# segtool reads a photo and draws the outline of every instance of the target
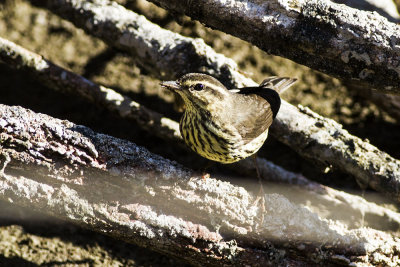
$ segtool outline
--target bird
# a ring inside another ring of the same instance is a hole
[[[190,148],[201,156],[210,160],[226,164],[234,163],[253,155],[261,148],[268,136],[269,128],[277,115],[281,104],[281,99],[279,94],[296,82],[295,78],[273,76],[266,79],[257,86],[228,89],[217,79],[207,74],[197,73],[188,73],[174,81],[168,81],[160,82],[161,86],[180,95],[185,103],[185,110],[180,120],[179,127],[183,139]]]

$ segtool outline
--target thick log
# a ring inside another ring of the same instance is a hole
[[[349,264],[353,261],[378,262],[382,263],[383,259],[388,263],[396,260],[395,253],[399,248],[398,240],[382,232],[364,228],[349,230],[343,224],[322,219],[310,211],[295,204],[278,194],[265,194],[267,211],[263,211],[252,203],[256,199],[243,188],[211,178],[206,179],[193,175],[193,172],[175,163],[153,154],[133,143],[94,132],[87,128],[18,107],[0,106],[0,198],[5,201],[24,206],[67,220],[96,231],[170,255],[182,258],[195,265],[249,265],[260,266],[284,264],[294,265],[318,263],[344,263]],[[263,213],[264,221],[259,219]]]

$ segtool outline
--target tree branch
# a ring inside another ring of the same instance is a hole
[[[0,105],[0,199],[24,206],[71,221],[93,230],[170,255],[177,256],[197,265],[240,265],[247,264],[257,266],[284,264],[310,264],[316,260],[321,263],[364,261],[389,263],[398,248],[398,240],[384,233],[370,229],[347,230],[343,225],[323,220],[308,210],[300,207],[277,194],[266,194],[267,208],[264,221],[260,222],[261,210],[253,205],[254,198],[242,188],[212,178],[206,179],[194,176],[192,172],[129,142],[94,132],[85,127],[20,108]],[[361,255],[370,257],[357,257]]]
[[[208,0],[199,2],[190,1],[150,0],[153,2],[174,13],[184,14],[211,27],[233,35],[252,43],[270,54],[281,56],[338,78],[346,80],[356,80],[365,85],[384,92],[393,93],[400,93],[400,26],[375,13],[358,10],[326,0],[298,1],[257,1],[253,0],[239,1],[235,0],[223,1]]]
[[[37,5],[46,7],[62,17],[70,21],[90,34],[100,38],[109,44],[113,46],[133,54],[140,64],[150,72],[164,78],[173,79],[186,72],[206,72],[215,76],[229,87],[244,86],[250,86],[257,83],[239,73],[237,65],[234,61],[217,53],[210,47],[204,44],[203,40],[184,37],[161,28],[138,15],[113,2],[105,0],[81,1],[62,0],[58,1],[43,1],[29,0]],[[351,135],[347,131],[343,130],[341,125],[331,120],[322,117],[304,108],[299,109],[284,101],[275,123],[271,130],[271,134],[280,141],[289,145],[298,153],[303,156],[326,165],[338,168],[355,176],[359,183],[367,185],[399,201],[400,183],[400,162],[365,141]],[[336,143],[336,137],[340,135],[340,140]]]
[[[89,80],[81,76],[67,70],[55,64],[39,55],[0,37],[0,61],[4,62],[10,67],[27,72],[33,77],[42,83],[55,91],[76,95],[90,102],[107,109],[120,115],[121,117],[135,121],[142,128],[164,139],[173,140],[181,139],[179,131],[179,126],[176,122],[157,113],[132,100],[128,97],[120,94],[112,89],[96,84]]]

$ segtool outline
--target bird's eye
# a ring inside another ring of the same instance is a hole
[[[204,89],[204,85],[200,83],[199,83],[195,85],[194,85],[193,89],[197,91],[200,91]]]

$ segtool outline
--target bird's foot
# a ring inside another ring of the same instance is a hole
[[[204,173],[203,171],[202,178],[203,180],[207,180],[205,179],[210,178],[210,174],[208,173]]]
[[[261,211],[261,224],[263,224],[264,220],[264,214],[266,213],[265,204],[265,193],[263,187],[262,179],[258,164],[256,154],[253,157],[254,162],[256,170],[258,180],[260,187],[257,197],[253,204],[253,206],[256,205],[260,205]]]

